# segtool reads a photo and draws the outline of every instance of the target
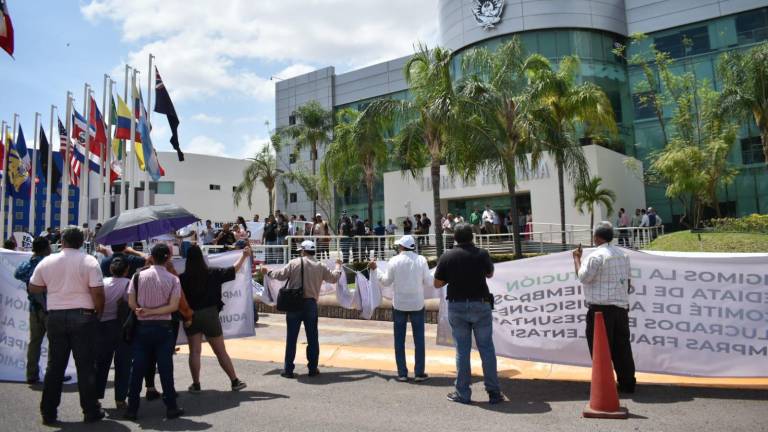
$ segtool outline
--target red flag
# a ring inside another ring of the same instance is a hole
[[[0,0],[0,47],[12,56],[14,51],[14,31],[10,16],[8,12],[6,0]]]
[[[90,152],[97,156],[101,156],[102,152],[101,149],[105,148],[107,144],[107,136],[103,119],[101,114],[94,99],[91,96],[90,101],[90,110],[91,114],[89,120],[90,129],[95,130],[95,136],[92,136],[90,142]]]

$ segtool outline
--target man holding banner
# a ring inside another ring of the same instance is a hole
[[[628,314],[629,304],[629,285],[630,263],[629,257],[619,248],[610,244],[613,238],[613,227],[610,222],[604,221],[595,227],[593,235],[596,248],[582,263],[582,251],[581,247],[573,251],[574,266],[578,279],[582,283],[586,302],[588,306],[586,335],[590,352],[592,354],[594,331],[594,318],[596,312],[602,312],[604,317],[608,342],[614,367],[618,380],[619,392],[634,393],[635,387],[635,368],[630,341],[630,334]]]

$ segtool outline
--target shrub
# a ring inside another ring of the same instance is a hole
[[[768,215],[754,214],[740,218],[730,218],[712,219],[711,223],[715,232],[760,233],[768,234]]]

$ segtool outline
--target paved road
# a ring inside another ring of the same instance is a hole
[[[75,386],[67,386],[60,411],[60,419],[65,422],[61,429],[87,432],[155,430],[162,431],[201,430],[230,431],[423,431],[602,431],[768,431],[768,393],[764,390],[732,390],[643,385],[632,399],[623,399],[633,416],[628,420],[588,420],[580,417],[589,392],[588,384],[579,382],[502,379],[503,392],[511,401],[495,406],[488,405],[480,381],[473,386],[474,396],[479,402],[469,406],[448,402],[444,397],[451,389],[451,377],[436,377],[424,384],[397,383],[388,372],[324,368],[321,377],[310,378],[303,374],[296,380],[281,379],[277,363],[237,360],[235,364],[241,378],[249,384],[249,388],[239,393],[229,392],[226,377],[213,358],[203,358],[203,394],[189,395],[185,390],[190,383],[184,353],[175,358],[180,403],[187,411],[187,415],[179,420],[166,421],[161,418],[164,412],[161,401],[143,402],[137,423],[122,421],[111,400],[112,390],[108,390],[105,406],[110,417],[99,424],[86,426],[79,422],[80,414]],[[0,431],[56,430],[40,425],[38,412],[40,390],[23,384],[0,383]],[[296,372],[306,373],[302,366]]]

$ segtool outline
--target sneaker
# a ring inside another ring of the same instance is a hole
[[[449,401],[456,402],[464,404],[470,404],[471,402],[470,400],[462,398],[459,394],[458,392],[452,392],[447,395],[447,398]]]
[[[62,423],[55,417],[43,417],[42,420],[42,424],[45,426],[54,427],[61,426]]]
[[[120,410],[124,410],[128,408],[128,406],[126,402],[124,401],[115,401],[115,405],[116,409]]]
[[[201,392],[201,387],[199,383],[192,383],[188,388],[189,393],[198,394]]]
[[[161,398],[161,394],[155,389],[148,389],[146,392],[145,396],[146,400],[151,401],[156,400]]]
[[[106,414],[104,410],[99,408],[95,413],[90,414],[86,414],[84,417],[84,423],[94,423],[100,421],[105,418]]]
[[[168,409],[166,412],[166,419],[174,419],[178,418],[184,414],[186,412],[181,408],[176,408]]]
[[[27,378],[26,383],[30,385],[36,384],[40,382],[39,378],[38,377],[35,377],[31,378]]]
[[[281,377],[289,379],[292,379],[296,377],[294,373],[292,372],[284,372],[280,374]]]
[[[73,378],[69,375],[66,375],[64,376],[62,381],[66,383],[67,382],[71,381],[72,379]]]
[[[130,421],[136,421],[138,417],[137,412],[137,410],[134,410],[129,408],[124,412],[123,417],[123,419]]]
[[[247,387],[247,384],[238,379],[232,380],[231,387],[232,391],[239,391]]]
[[[617,390],[619,393],[628,394],[634,394],[635,392],[635,386],[633,385],[623,385],[617,384]]]
[[[396,379],[396,381],[401,382],[406,382],[408,381],[408,377],[406,376],[398,376]]]
[[[320,372],[318,368],[313,368],[315,369],[310,369],[308,373],[308,376],[313,377],[320,375]]]
[[[422,374],[424,375],[419,375],[415,376],[414,381],[417,382],[423,382],[428,380],[429,378],[430,377],[426,374]]]
[[[493,391],[495,392],[488,392],[489,398],[489,403],[493,405],[493,404],[497,404],[501,403],[505,401],[504,396],[500,393],[502,392]]]

